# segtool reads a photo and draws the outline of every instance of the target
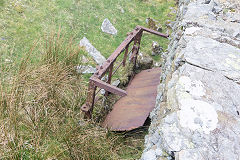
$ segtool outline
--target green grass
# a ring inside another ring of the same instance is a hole
[[[0,0],[0,52],[2,63],[5,59],[9,59],[18,64],[24,53],[31,48],[34,40],[39,40],[39,46],[44,43],[45,36],[52,30],[58,30],[59,26],[61,26],[63,34],[64,32],[67,38],[74,36],[74,42],[77,46],[80,40],[85,35],[95,47],[107,58],[126,37],[126,33],[133,30],[136,25],[141,25],[146,26],[145,19],[150,17],[160,21],[164,28],[163,32],[165,32],[166,28],[164,24],[167,19],[174,19],[174,16],[170,17],[168,15],[170,10],[169,7],[174,7],[174,0],[153,0],[145,1],[135,0],[131,1],[127,0],[58,0],[53,1],[43,0],[40,1],[36,0],[23,0],[19,1],[15,0]],[[150,47],[153,40],[158,41],[166,49],[168,41],[162,38],[151,35],[144,35],[141,47],[143,52],[150,52]],[[105,18],[107,18],[111,21],[118,31],[117,37],[102,32],[100,28],[102,23]],[[32,60],[33,62],[38,60],[39,51]],[[121,7],[126,12],[124,13],[121,12]],[[44,50],[41,47],[40,50]]]

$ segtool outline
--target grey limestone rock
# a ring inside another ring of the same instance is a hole
[[[238,14],[237,10],[225,19],[223,11],[229,8],[230,4],[236,4],[234,8],[238,8],[240,5],[238,0],[213,0],[209,1],[203,0],[179,0],[179,8],[176,22],[168,49],[168,53],[162,53],[162,73],[154,110],[150,113],[151,123],[149,129],[149,133],[146,137],[145,142],[146,149],[144,151],[142,158],[149,157],[155,159],[174,158],[177,160],[203,160],[207,159],[212,160],[239,160],[240,156],[240,58],[239,23],[231,18]],[[182,31],[180,36],[175,35]]]
[[[89,41],[86,37],[83,37],[83,39],[81,39],[80,44],[81,47],[85,47],[86,50],[89,54],[96,62],[96,63],[100,65],[106,61],[105,57],[102,55],[101,54]]]
[[[162,53],[163,52],[163,48],[155,41],[153,41],[152,46],[152,56],[158,55]]]
[[[240,49],[239,49],[228,44],[221,43],[212,39],[199,36],[194,36],[196,37],[185,37],[186,40],[189,41],[186,48],[182,49],[183,50],[179,53],[180,57],[182,55],[184,56],[182,57],[186,62],[209,70],[221,72],[223,75],[235,81],[239,81],[240,79]]]
[[[153,60],[149,55],[141,53],[142,52],[139,52],[138,63],[137,62],[138,68],[139,68],[143,70],[144,69],[150,69],[153,65]]]
[[[96,68],[93,67],[89,65],[85,66],[86,65],[79,65],[81,66],[76,66],[76,69],[77,73],[81,73],[86,74],[91,73],[92,74],[96,72]]]
[[[120,84],[120,80],[116,80],[114,81],[113,81],[111,85],[116,86],[116,87]]]
[[[107,19],[104,19],[103,24],[102,22],[101,30],[106,33],[113,35],[117,35],[117,30],[116,29],[109,20],[110,19],[105,18]]]

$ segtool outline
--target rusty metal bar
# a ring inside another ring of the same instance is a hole
[[[111,82],[112,74],[113,68],[113,64],[115,63],[112,63],[109,68],[109,72],[108,79],[107,83],[110,84]]]
[[[142,34],[143,30],[144,31],[163,37],[166,38],[169,36],[164,34],[141,26],[137,26],[134,30],[134,31],[129,34],[128,36],[119,46],[107,60],[102,66],[101,66],[97,68],[101,68],[92,76],[94,76],[98,78],[102,78],[102,77],[107,71],[107,70],[112,62],[116,60],[116,59],[121,53],[125,48],[128,45],[134,40],[139,33]]]
[[[134,58],[134,67],[136,67],[137,57],[139,52],[141,39],[143,31],[141,31],[141,33],[140,31],[136,37],[135,41],[137,45],[136,52],[136,54]]]
[[[111,85],[96,78],[92,78],[94,79],[90,79],[94,82],[95,86],[97,86],[105,90],[118,95],[121,96],[126,96],[127,94],[127,92],[117,87]]]
[[[138,46],[136,45],[133,46],[131,57],[130,55],[130,59],[132,62],[134,58],[137,54],[137,52],[138,48],[137,50]]]
[[[111,84],[112,74],[113,68],[113,64],[115,63],[111,63],[110,67],[109,68],[109,73],[107,83],[110,84]],[[108,96],[109,92],[108,94],[108,91],[106,91],[105,96]]]
[[[89,83],[88,90],[87,98],[86,102],[81,108],[82,111],[85,112],[85,118],[89,118],[89,119],[91,118],[91,114],[93,109],[95,97],[96,90],[96,86],[95,86],[93,81],[91,79]]]
[[[129,43],[126,47],[124,57],[122,65],[123,64],[124,67],[125,65],[128,53]]]
[[[113,76],[116,72],[120,67],[123,63],[123,60],[116,68],[113,72]]]
[[[154,30],[141,26],[137,26],[139,27],[144,31],[157,35],[162,37],[167,38],[170,36],[165,34],[164,34]]]
[[[133,53],[132,51],[131,60],[133,62],[134,66],[135,69],[136,66],[137,58],[139,50],[141,38],[142,36],[142,31],[143,33],[142,29],[136,36],[134,40]]]
[[[140,30],[141,32],[141,28],[137,27],[136,27],[134,31],[125,39],[113,53],[102,66],[102,69],[101,69],[94,74],[93,76],[97,77],[98,78],[102,78],[102,77],[107,71],[107,70],[112,62],[116,60],[116,58],[120,55],[122,50],[124,50],[125,46],[131,43],[135,37],[139,32]]]

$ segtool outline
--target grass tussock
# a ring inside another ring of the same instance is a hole
[[[83,121],[80,107],[85,99],[87,86],[81,75],[77,74],[75,70],[75,66],[80,63],[79,54],[82,50],[74,46],[72,41],[66,42],[60,32],[57,34],[53,33],[47,38],[44,53],[41,54],[41,60],[33,65],[30,61],[34,47],[21,62],[20,66],[16,74],[7,80],[2,80],[7,77],[1,77],[0,88],[0,157],[4,159],[92,159],[96,160],[111,159],[132,159],[139,158],[142,148],[142,138],[126,138],[121,134],[115,134],[107,131],[90,122]],[[138,145],[138,148],[133,146]],[[125,149],[123,153],[122,148]]]

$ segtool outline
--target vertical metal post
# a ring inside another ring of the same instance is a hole
[[[93,81],[91,80],[90,80],[88,88],[88,92],[87,97],[86,104],[81,108],[84,113],[85,111],[85,118],[91,119],[92,115],[92,112],[93,110],[95,97],[96,87]]]
[[[111,82],[112,76],[113,66],[114,62],[112,62],[109,67],[108,81],[107,82],[109,85]],[[107,90],[105,93],[105,96],[108,96],[109,92]]]
[[[134,40],[134,46],[136,46],[136,54],[133,59],[134,67],[135,68],[136,67],[137,57],[139,52],[141,39],[143,31],[140,31],[136,36]]]
[[[128,53],[129,44],[128,44],[125,49],[125,52],[123,62],[123,67],[125,67],[127,57]]]

